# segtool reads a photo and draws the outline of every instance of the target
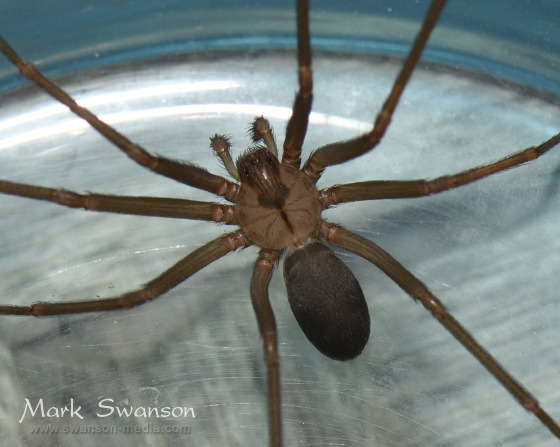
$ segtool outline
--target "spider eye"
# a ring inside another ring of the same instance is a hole
[[[335,360],[348,360],[360,355],[368,340],[370,332],[370,318],[366,302],[361,287],[350,269],[326,245],[314,240],[301,248],[294,248],[286,257],[284,264],[284,275],[290,306],[295,317],[307,338],[321,353]]]

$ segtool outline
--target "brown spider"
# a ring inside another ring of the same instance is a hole
[[[4,40],[0,40],[0,50],[30,79],[85,120],[137,163],[152,171],[190,186],[219,195],[235,205],[229,205],[189,200],[85,194],[0,180],[0,192],[52,202],[71,207],[118,213],[203,220],[235,225],[241,227],[202,246],[138,290],[109,299],[65,302],[40,302],[27,306],[0,305],[1,314],[44,316],[103,311],[133,307],[159,297],[207,265],[230,252],[254,244],[261,248],[254,269],[251,284],[251,296],[262,337],[267,372],[271,447],[281,445],[280,383],[276,325],[268,297],[268,287],[274,266],[285,252],[284,272],[290,305],[304,333],[319,351],[334,359],[347,360],[360,354],[369,338],[369,314],[363,293],[353,274],[320,239],[355,253],[374,263],[414,299],[423,304],[446,329],[466,347],[527,410],[532,412],[559,439],[560,428],[538,403],[445,309],[442,303],[413,275],[373,242],[321,218],[322,211],[337,204],[354,201],[425,196],[451,189],[532,160],[545,153],[560,142],[560,133],[536,147],[531,147],[496,162],[432,180],[358,182],[317,190],[315,184],[326,167],[342,163],[366,153],[378,144],[388,127],[394,110],[446,1],[434,1],[413,47],[371,131],[354,139],[324,146],[315,151],[300,170],[300,157],[311,107],[312,84],[307,2],[302,0],[297,3],[299,88],[288,125],[280,162],[269,122],[262,117],[255,118],[252,127],[253,141],[260,144],[248,149],[235,164],[231,157],[229,139],[218,134],[211,138],[211,146],[237,183],[212,174],[199,167],[152,155],[79,106],[63,91],[47,79],[30,64],[22,61]]]

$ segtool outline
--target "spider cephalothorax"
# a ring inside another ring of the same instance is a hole
[[[279,162],[275,154],[265,147],[257,147],[251,149],[239,158],[237,166],[241,183],[235,206],[235,214],[242,230],[254,243],[265,249],[280,250],[292,245],[299,245],[302,240],[316,231],[320,217],[321,207],[318,192],[314,184],[304,173],[290,165]]]

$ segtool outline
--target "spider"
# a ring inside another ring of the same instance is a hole
[[[560,133],[537,146],[528,148],[494,163],[430,181],[373,181],[339,185],[319,190],[314,186],[325,169],[360,156],[375,147],[383,137],[399,100],[446,1],[434,1],[413,47],[371,131],[351,140],[330,144],[317,149],[301,167],[300,157],[311,107],[312,83],[307,1],[301,0],[297,5],[299,86],[280,157],[269,122],[263,117],[255,117],[251,129],[255,145],[246,151],[235,164],[232,159],[229,140],[220,134],[211,137],[211,147],[221,160],[234,181],[217,176],[195,166],[152,155],[82,108],[32,66],[24,62],[4,40],[0,41],[0,50],[29,78],[85,120],[139,165],[177,181],[221,196],[233,205],[186,200],[83,194],[1,180],[0,192],[52,202],[71,207],[108,212],[204,220],[239,226],[239,228],[200,247],[151,281],[142,289],[104,300],[61,302],[40,302],[27,306],[0,305],[1,314],[43,316],[115,310],[139,305],[157,298],[209,264],[235,250],[255,245],[261,248],[254,266],[250,292],[262,339],[267,373],[271,446],[281,446],[280,375],[276,325],[268,297],[268,285],[275,266],[284,255],[284,272],[290,305],[305,335],[320,352],[336,360],[349,360],[360,354],[369,338],[369,316],[364,294],[352,273],[320,239],[355,253],[370,261],[384,272],[415,300],[424,305],[445,328],[466,347],[527,410],[532,412],[559,439],[560,428],[538,403],[445,309],[444,305],[413,275],[375,243],[321,217],[321,211],[346,202],[431,195],[451,189],[532,160],[547,152],[560,142]]]

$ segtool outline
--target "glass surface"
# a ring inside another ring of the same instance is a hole
[[[266,445],[268,432],[261,342],[249,298],[249,280],[257,250],[251,247],[212,264],[157,301],[129,310],[98,315],[37,319],[0,316],[0,437],[10,446]],[[263,114],[271,120],[280,144],[297,84],[292,5],[279,2],[106,2],[51,1],[1,5],[0,32],[23,55],[55,78],[81,102],[132,139],[157,153],[192,162],[226,176],[207,146],[214,133],[230,134],[237,155],[250,144],[246,129],[253,116]],[[560,375],[558,371],[560,225],[560,156],[558,148],[536,162],[456,190],[425,198],[348,204],[326,212],[325,217],[374,240],[417,275],[492,354],[528,388],[556,420],[560,420]],[[285,445],[406,446],[549,446],[557,443],[437,322],[373,266],[348,253],[338,252],[361,281],[372,315],[372,336],[361,357],[344,364],[330,360],[313,350],[290,313],[280,269],[271,282],[270,294],[279,329]],[[318,186],[372,179],[416,179],[454,173],[542,142],[559,131],[560,41],[553,1],[500,1],[487,5],[451,1],[434,35],[423,66],[415,73],[380,147],[360,159],[327,169]],[[230,230],[210,223],[92,213],[0,195],[1,302],[15,304],[110,297],[140,286],[201,244]],[[313,6],[315,101],[303,158],[318,146],[366,132],[384,100],[428,2],[323,2]],[[0,59],[0,178],[79,191],[215,200],[209,195],[150,173],[137,166],[80,121],[18,76],[14,68]],[[110,416],[98,405],[106,398],[122,408],[176,408],[174,417]],[[44,411],[73,403],[83,417],[24,416],[25,398],[34,406],[43,398]]]

